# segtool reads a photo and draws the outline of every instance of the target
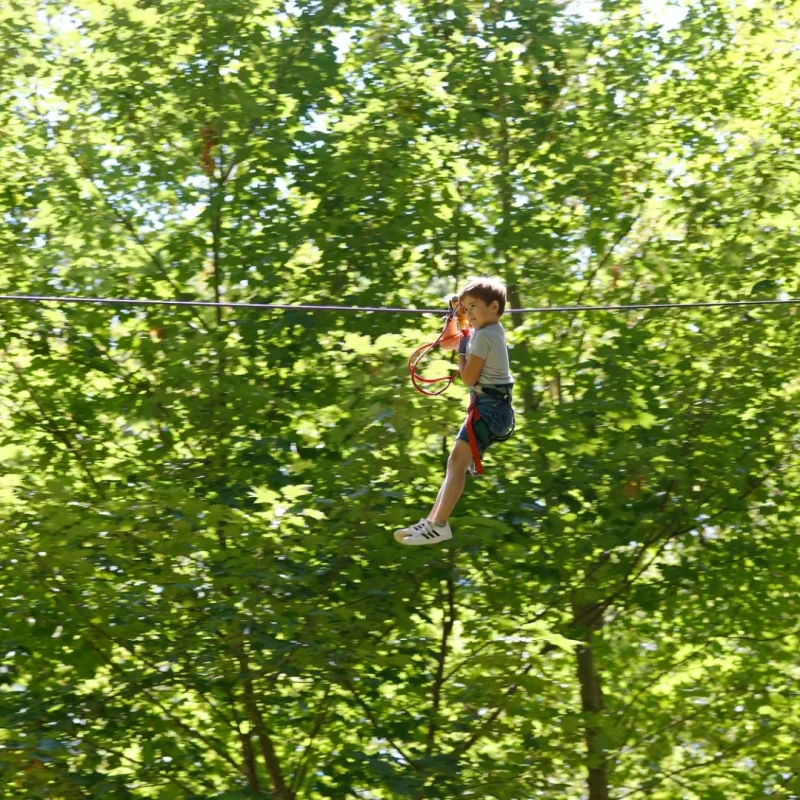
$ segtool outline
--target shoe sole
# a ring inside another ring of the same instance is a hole
[[[432,545],[451,540],[453,537],[451,533],[450,535],[446,535],[440,536],[434,539],[409,542],[407,541],[407,537],[400,539],[400,543],[410,546],[419,546]]]

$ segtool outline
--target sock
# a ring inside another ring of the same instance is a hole
[[[445,527],[447,523],[439,524],[434,521],[433,523],[435,527],[442,528],[444,528]]]

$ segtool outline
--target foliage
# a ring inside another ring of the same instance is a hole
[[[797,694],[799,333],[796,306],[511,316],[505,321],[517,383],[517,435],[487,455],[485,477],[470,483],[455,512],[453,545],[407,553],[390,533],[428,511],[465,404],[461,387],[433,401],[411,393],[404,357],[436,330],[440,320],[383,314],[334,314],[179,306],[2,304],[0,321],[0,593],[0,783],[7,798],[498,798],[720,798],[800,795]],[[654,4],[528,2],[221,2],[12,0],[0,13],[5,66],[0,79],[0,292],[429,308],[472,274],[498,274],[508,283],[513,307],[799,297],[797,258],[798,5],[691,1],[657,16]]]

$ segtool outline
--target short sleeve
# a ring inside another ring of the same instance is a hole
[[[470,342],[469,355],[473,355],[485,360],[489,354],[491,347],[491,339],[484,330],[479,330],[474,333]]]

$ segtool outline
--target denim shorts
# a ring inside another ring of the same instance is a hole
[[[501,437],[509,431],[512,425],[512,410],[509,402],[500,397],[480,393],[477,397],[477,409],[482,420],[486,422],[492,435]],[[466,422],[466,418],[457,435],[457,439],[469,443]],[[476,436],[476,441],[479,453],[483,454],[490,444],[481,441],[480,437]]]

